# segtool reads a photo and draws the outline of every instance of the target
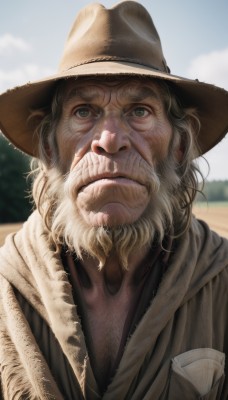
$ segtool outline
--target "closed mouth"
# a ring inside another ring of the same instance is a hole
[[[104,174],[91,178],[90,176],[88,180],[86,180],[82,186],[80,186],[78,191],[80,191],[87,186],[88,186],[91,184],[93,184],[99,181],[106,181],[112,183],[116,182],[117,184],[122,182],[127,183],[127,182],[136,183],[142,185],[142,183],[136,180],[132,177],[125,175],[121,174]]]

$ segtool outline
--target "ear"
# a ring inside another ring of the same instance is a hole
[[[52,156],[52,152],[49,142],[48,144],[48,140],[45,140],[45,144],[44,146],[45,154],[49,165],[51,162]]]
[[[40,136],[39,138],[40,132],[40,126],[42,121],[45,116],[45,114],[44,110],[34,110],[36,111],[31,111],[29,116],[28,119],[28,125],[30,129],[34,132],[35,139],[37,140],[37,148],[40,141]],[[50,163],[52,154],[49,143],[48,144],[48,140],[45,136],[45,138],[42,142],[42,152],[43,152],[48,163],[49,165]]]
[[[175,159],[178,163],[179,165],[182,161],[185,153],[186,148],[185,143],[183,139],[184,138],[181,138],[179,143],[177,145],[174,151],[174,155]]]
[[[178,163],[179,164],[182,162],[183,158],[184,151],[180,148],[177,148],[175,151],[175,159]]]

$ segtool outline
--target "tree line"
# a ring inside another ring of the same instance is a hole
[[[196,201],[201,202],[207,201],[210,202],[228,202],[228,180],[213,180],[211,181],[206,181],[203,190],[202,189],[203,194],[199,193],[197,194]]]
[[[0,223],[22,222],[25,221],[31,212],[32,206],[30,199],[30,189],[31,183],[28,177],[28,173],[30,170],[30,158],[21,152],[15,149],[4,137],[0,132]]]
[[[14,148],[4,137],[0,132],[0,223],[5,223],[22,222],[26,220],[31,212],[33,207],[30,195],[31,187],[31,179],[28,178],[28,174],[30,170],[30,166],[31,158],[19,151],[14,149]],[[203,196],[199,192],[197,195],[197,201],[221,202],[228,201],[228,180],[224,181],[212,181],[206,182],[203,191]]]

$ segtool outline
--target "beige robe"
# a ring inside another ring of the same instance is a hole
[[[85,343],[80,321],[73,299],[70,285],[59,255],[55,254],[48,242],[47,235],[39,214],[35,212],[24,225],[21,231],[8,237],[0,252],[0,367],[2,398],[7,400],[26,399],[61,399],[146,400],[169,400],[218,399],[227,400],[228,394],[227,361],[224,374],[224,353],[228,355],[228,317],[227,313],[228,263],[228,242],[209,230],[206,224],[193,219],[189,231],[178,240],[175,253],[171,255],[168,269],[163,278],[156,295],[127,343],[117,371],[105,394],[101,396],[94,377]],[[27,320],[29,314],[30,324]]]

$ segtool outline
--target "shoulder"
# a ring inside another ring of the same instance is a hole
[[[217,264],[217,271],[220,271],[219,265],[220,266],[225,268],[228,264],[228,239],[219,235],[219,234],[210,229],[209,225],[205,221],[199,220],[194,217],[193,216],[190,228],[190,240],[195,241],[199,260],[206,261],[207,264],[212,265]]]
[[[225,293],[225,297],[227,297],[228,273],[228,239],[221,237],[210,229],[206,223],[198,220],[193,217],[188,231],[179,239],[174,260],[176,263],[180,262],[180,271],[183,276],[188,270],[188,282],[185,278],[185,284],[187,288],[185,297],[185,301],[190,299],[202,290],[207,287],[209,291]]]

